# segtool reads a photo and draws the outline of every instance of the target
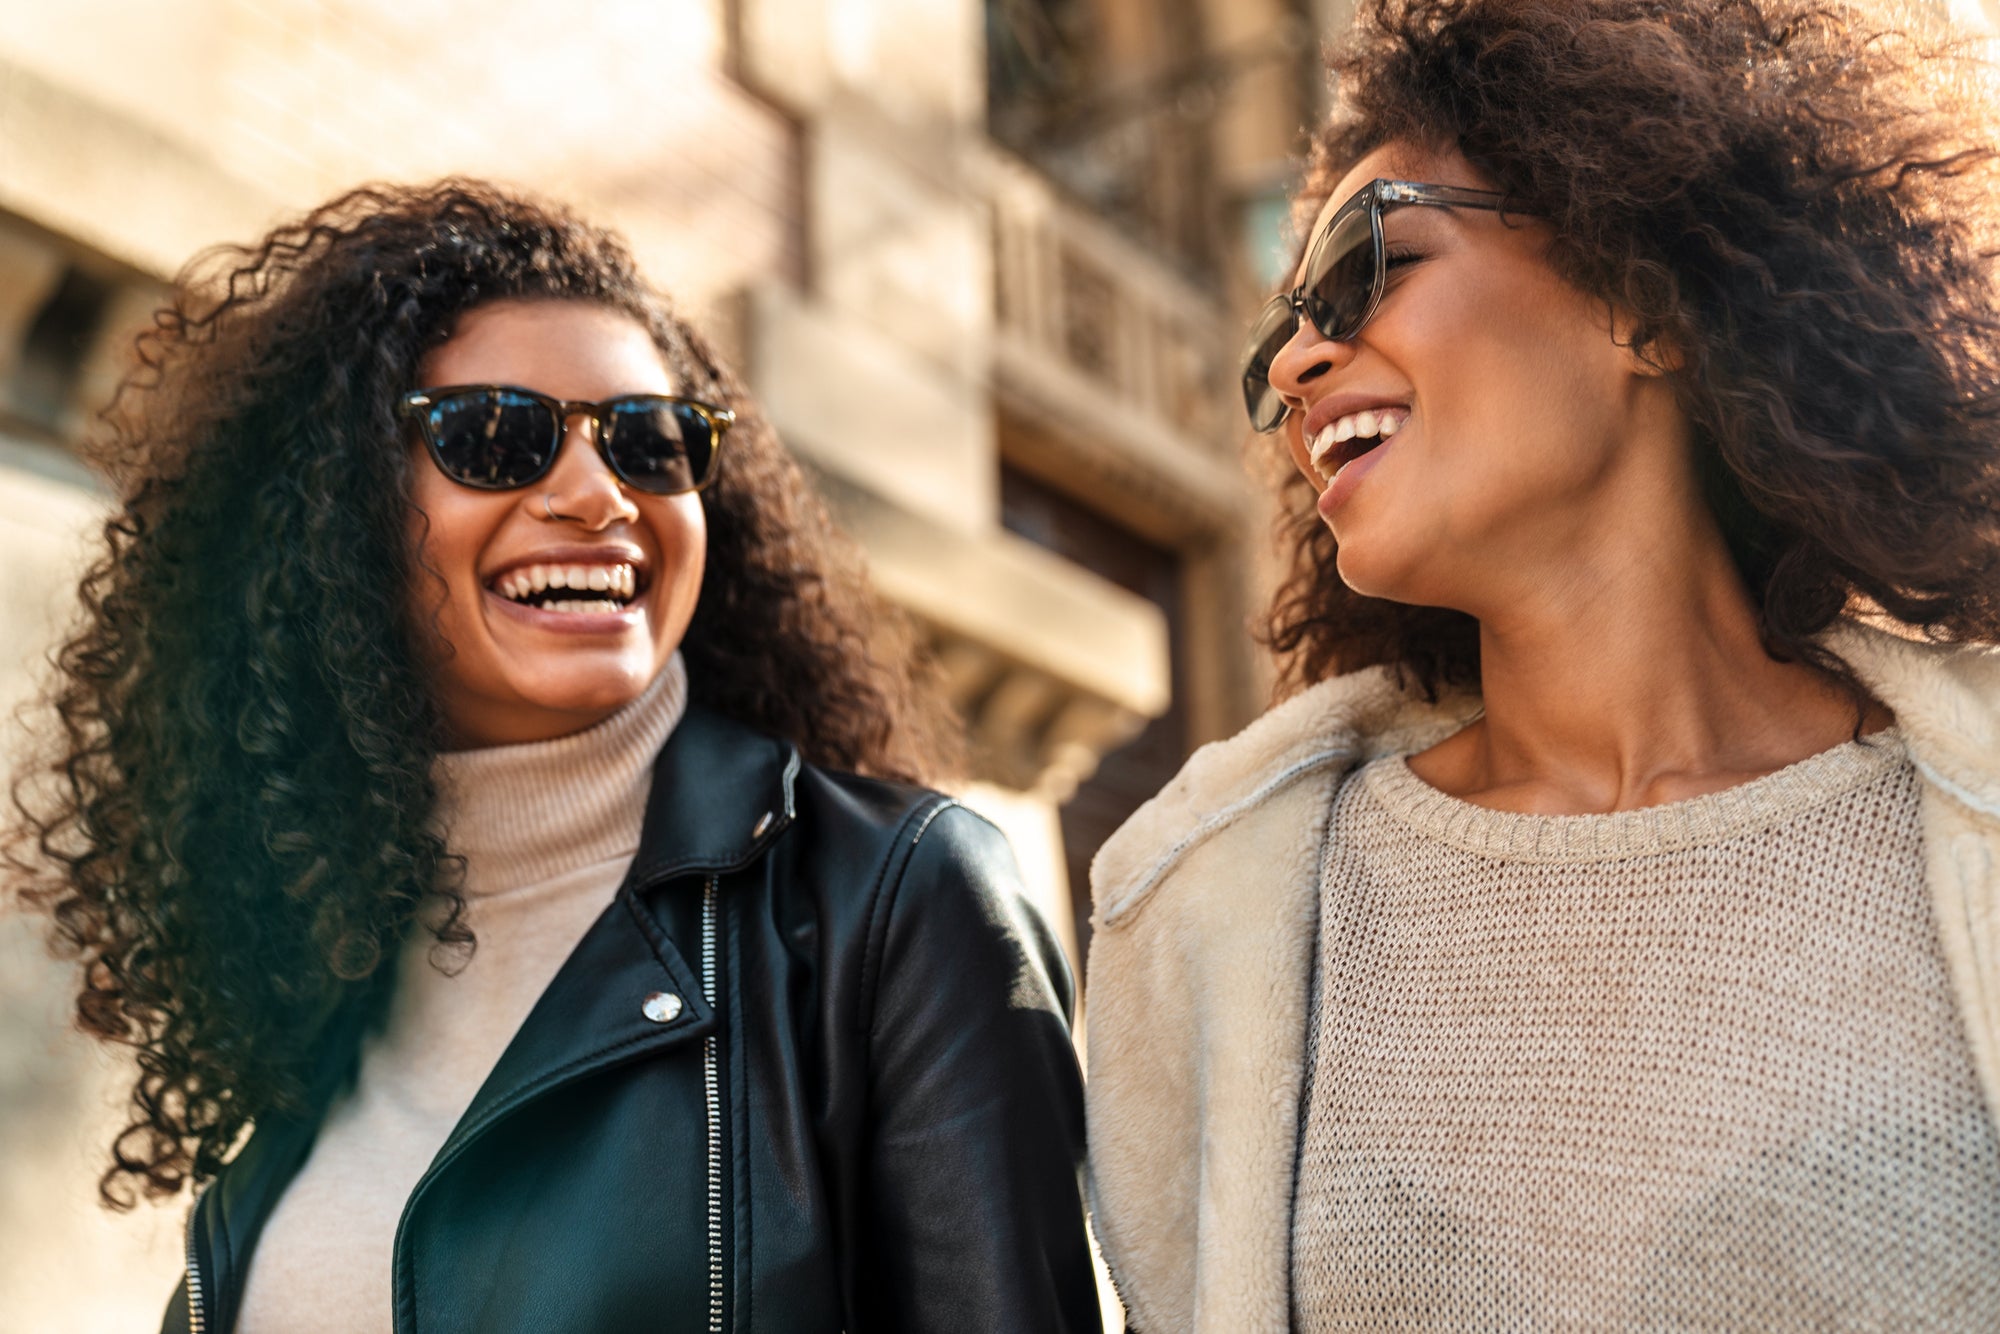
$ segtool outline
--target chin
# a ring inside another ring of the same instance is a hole
[[[1411,602],[1417,600],[1407,595],[1409,579],[1401,561],[1383,558],[1388,554],[1372,548],[1365,541],[1351,540],[1339,545],[1336,563],[1336,574],[1351,591],[1361,596],[1399,602]]]
[[[651,664],[605,665],[550,674],[542,680],[519,690],[520,697],[532,706],[558,713],[601,713],[613,711],[639,698],[659,673]]]

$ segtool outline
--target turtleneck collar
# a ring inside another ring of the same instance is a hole
[[[440,791],[439,816],[450,850],[467,860],[465,891],[468,897],[486,897],[541,883],[584,867],[635,854],[638,847],[655,758],[685,712],[688,676],[678,651],[642,695],[599,724],[577,733],[545,741],[439,754],[434,771]]]

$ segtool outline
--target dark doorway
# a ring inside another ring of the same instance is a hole
[[[1127,745],[1105,756],[1095,773],[1060,810],[1060,818],[1079,952],[1087,949],[1090,932],[1089,864],[1101,844],[1142,804],[1160,790],[1178,770],[1188,751],[1188,725],[1180,684],[1183,679],[1181,560],[1175,551],[1155,545],[1071,497],[1018,470],[1003,467],[1001,481],[1002,522],[1007,529],[1158,605],[1167,619],[1170,648],[1170,707]]]

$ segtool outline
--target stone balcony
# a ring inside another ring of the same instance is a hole
[[[1049,179],[1021,160],[995,147],[977,165],[992,213],[995,291],[994,378],[1001,409],[1031,428],[1009,441],[1011,460],[1046,474],[1089,474],[1080,489],[1155,541],[1180,545],[1233,531],[1245,513],[1246,489],[1235,448],[1242,435],[1232,380],[1237,330],[1223,305],[1107,222],[1066,199]]]

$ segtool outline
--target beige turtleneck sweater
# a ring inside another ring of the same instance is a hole
[[[447,846],[466,859],[466,923],[478,939],[472,958],[448,975],[430,962],[435,941],[428,931],[415,931],[405,946],[385,1028],[364,1042],[356,1085],[332,1106],[309,1156],[278,1205],[255,1249],[237,1329],[240,1334],[389,1334],[393,1327],[391,1266],[394,1238],[404,1203],[531,1009],[588,927],[609,906],[637,849],[656,756],[685,710],[687,680],[678,653],[642,696],[596,727],[551,741],[445,754],[437,764]]]

